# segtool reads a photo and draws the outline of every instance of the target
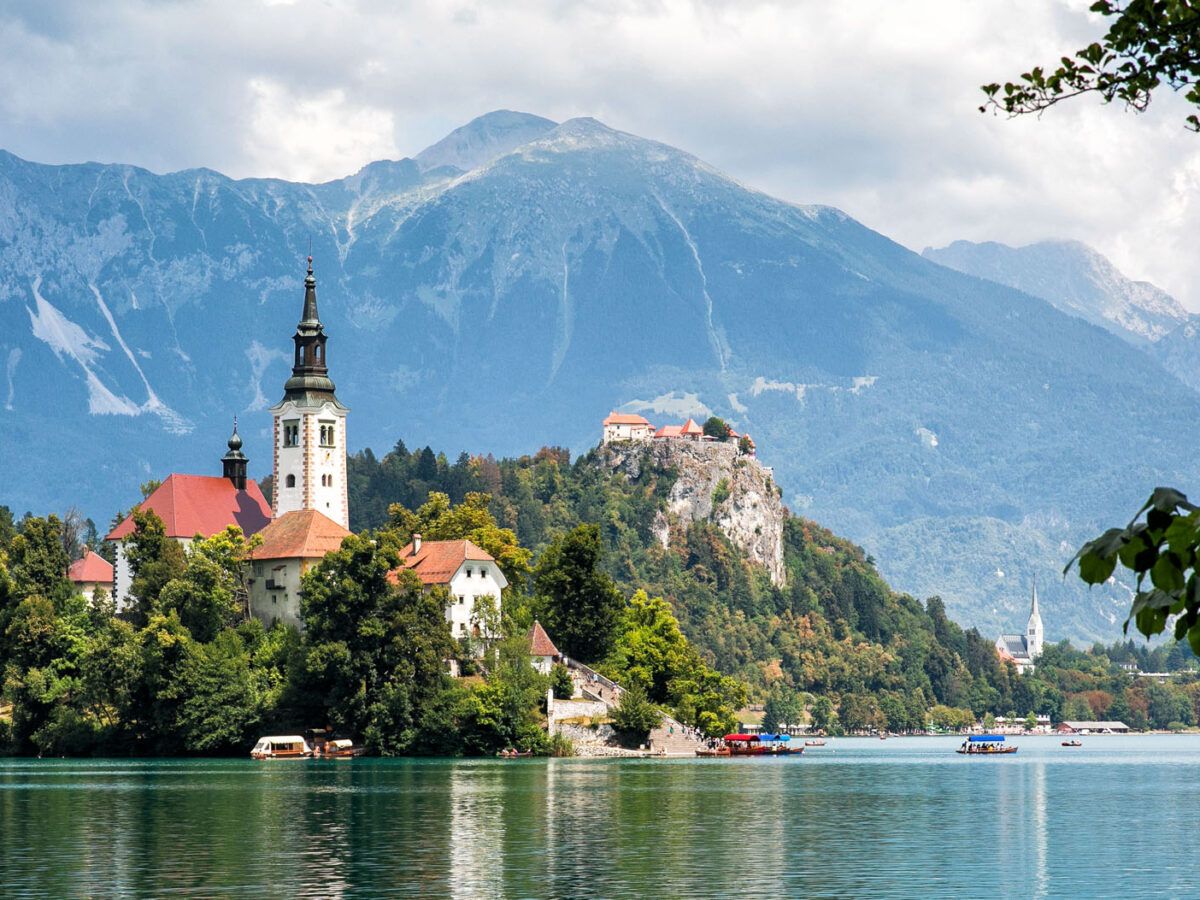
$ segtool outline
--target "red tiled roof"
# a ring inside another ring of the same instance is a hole
[[[680,434],[685,435],[698,435],[703,433],[703,429],[698,425],[690,417],[684,424],[680,430]]]
[[[469,560],[495,562],[491,556],[468,540],[422,541],[419,552],[415,550],[412,541],[400,551],[402,567],[411,569],[425,585],[446,585],[464,562]],[[389,580],[395,583],[398,579],[398,569],[389,573]]]
[[[327,553],[340,549],[342,540],[352,532],[318,511],[307,509],[289,511],[273,521],[258,534],[263,543],[250,554],[252,559],[265,560],[296,558],[310,559],[324,557]]]
[[[536,619],[528,635],[531,656],[547,656],[558,657],[560,653],[540,623]]]
[[[247,537],[261,531],[271,520],[271,510],[256,482],[248,481],[245,491],[236,490],[230,480],[224,477],[172,474],[137,508],[154,511],[163,521],[167,535],[174,538],[211,537],[231,525],[238,525]],[[134,531],[132,514],[106,536],[108,540],[122,540]]]
[[[68,579],[77,584],[92,583],[112,584],[114,580],[114,567],[109,562],[88,548],[82,558],[71,563],[68,570]]]
[[[665,425],[656,432],[655,437],[660,437],[664,438],[671,437],[676,437],[680,436],[682,426],[674,425]]]
[[[614,411],[601,423],[605,426],[614,425],[640,425],[652,427],[650,422],[642,416],[633,414],[618,413]]]

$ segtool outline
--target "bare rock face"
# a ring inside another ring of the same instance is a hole
[[[786,581],[783,557],[783,526],[787,511],[781,500],[770,470],[762,466],[756,458],[740,454],[734,442],[699,442],[684,440],[656,440],[648,443],[620,442],[602,446],[598,454],[599,463],[610,470],[623,472],[632,482],[638,480],[647,468],[663,471],[674,470],[677,476],[669,494],[665,513],[660,513],[653,524],[653,532],[665,548],[669,545],[670,523],[712,522],[753,562],[766,568],[774,584],[781,585]]]

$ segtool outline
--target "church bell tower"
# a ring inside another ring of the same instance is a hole
[[[1035,582],[1032,592],[1031,613],[1027,624],[1026,639],[1027,649],[1031,660],[1035,660],[1042,653],[1044,645],[1044,632],[1043,625],[1040,615],[1037,590]]]
[[[329,378],[326,354],[327,337],[317,311],[316,283],[310,255],[308,259],[302,315],[293,338],[295,346],[292,374],[286,383],[283,399],[271,409],[274,422],[273,505],[276,518],[293,510],[311,509],[318,511],[344,527],[349,528],[346,461],[346,421],[348,409],[336,399],[334,382]]]

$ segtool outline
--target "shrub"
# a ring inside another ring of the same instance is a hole
[[[662,722],[662,713],[648,698],[644,689],[636,683],[623,692],[619,705],[613,710],[612,717],[613,725],[617,730],[644,738],[650,731]]]
[[[731,491],[729,482],[727,478],[722,478],[715,487],[712,496],[712,501],[714,506],[718,506],[725,502],[729,498]]]

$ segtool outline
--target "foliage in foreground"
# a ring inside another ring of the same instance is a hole
[[[1014,82],[984,85],[982,89],[988,98],[980,110],[999,109],[1012,116],[1040,112],[1064,100],[1090,93],[1098,94],[1107,103],[1119,101],[1139,113],[1147,108],[1154,93],[1164,87],[1183,95],[1188,103],[1200,107],[1200,5],[1190,0],[1101,0],[1089,8],[1111,20],[1106,34],[1049,70],[1037,65]],[[1186,117],[1188,129],[1200,132],[1200,117],[1192,113]]]

